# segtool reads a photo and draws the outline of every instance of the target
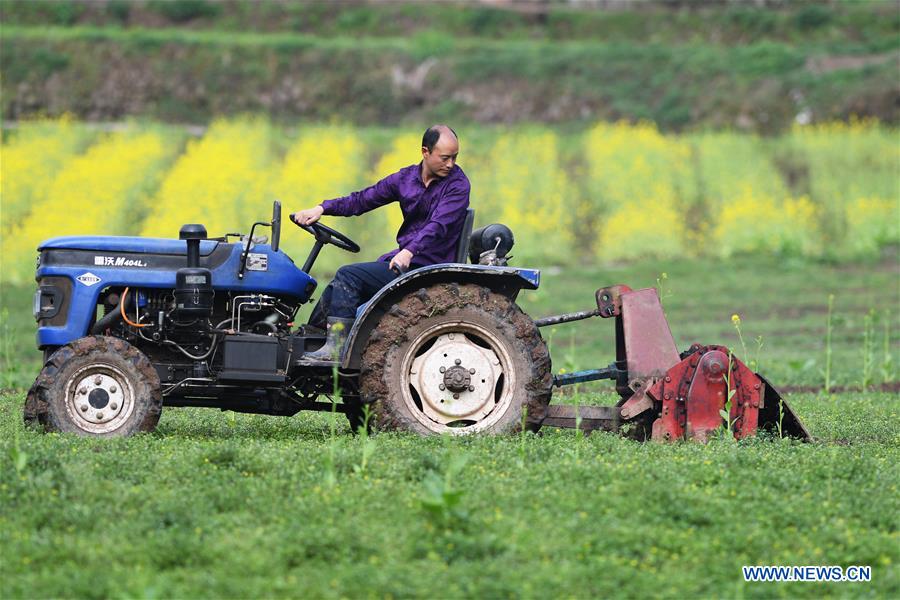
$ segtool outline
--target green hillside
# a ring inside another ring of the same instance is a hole
[[[337,120],[362,124],[392,124],[438,120],[498,123],[652,119],[664,129],[731,127],[767,132],[783,130],[795,121],[827,121],[857,115],[897,122],[897,71],[900,58],[900,13],[897,2],[776,3],[774,9],[738,4],[639,3],[627,10],[577,9],[565,3],[529,4],[505,8],[476,5],[387,3],[217,3],[188,0],[177,2],[2,2],[2,115],[11,120],[37,113],[55,115],[67,112],[90,119],[108,120],[140,115],[168,121],[206,122],[213,116],[259,111],[281,120]]]

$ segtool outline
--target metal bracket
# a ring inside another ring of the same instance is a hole
[[[601,430],[617,433],[623,422],[620,416],[618,407],[610,406],[585,406],[563,405],[552,405],[547,407],[547,414],[541,425],[562,428],[576,428],[577,422],[581,430],[586,432],[596,430]]]
[[[632,290],[629,286],[621,284],[598,289],[595,293],[595,297],[599,315],[604,318],[607,318],[621,315],[621,295]]]

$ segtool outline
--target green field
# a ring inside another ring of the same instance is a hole
[[[746,360],[758,360],[762,370],[785,394],[817,440],[811,444],[762,437],[735,443],[720,438],[709,444],[640,444],[600,432],[587,436],[549,429],[539,436],[422,439],[404,434],[351,435],[342,417],[316,414],[284,418],[241,415],[198,409],[166,409],[157,432],[125,440],[84,439],[22,430],[21,412],[24,390],[40,366],[33,339],[29,288],[3,287],[3,392],[0,401],[0,597],[469,597],[624,596],[693,597],[896,597],[900,592],[900,493],[900,400],[897,395],[898,263],[895,256],[886,262],[836,266],[769,259],[722,262],[669,262],[545,271],[540,291],[522,293],[520,304],[533,317],[590,307],[594,288],[609,284],[659,285],[676,341],[682,348],[695,341],[727,344]],[[606,366],[613,358],[611,322],[596,320],[549,331],[555,370]],[[743,583],[741,565],[871,565],[871,583]],[[556,401],[607,404],[613,397],[610,384],[588,385]],[[821,394],[829,346],[832,377],[841,393]],[[741,316],[746,355],[731,321],[733,313]],[[834,295],[830,347],[827,343],[829,293]]]

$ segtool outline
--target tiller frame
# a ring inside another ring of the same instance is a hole
[[[686,352],[678,352],[656,288],[633,290],[625,284],[599,288],[595,294],[597,309],[549,317],[535,321],[538,328],[596,317],[614,318],[616,337],[616,361],[607,368],[554,375],[553,386],[558,387],[605,379],[615,380],[620,400],[615,406],[549,405],[543,426],[610,431],[640,440],[671,441],[683,439],[705,442],[716,431],[727,425],[736,439],[752,436],[761,428],[808,441],[812,437],[787,402],[762,376],[752,371],[724,346],[694,344]],[[728,423],[724,418],[729,401]]]

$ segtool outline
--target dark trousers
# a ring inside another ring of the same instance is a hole
[[[309,325],[325,329],[328,317],[354,319],[358,307],[370,299],[385,285],[396,278],[398,274],[390,270],[388,261],[371,262],[351,264],[339,268],[334,278],[323,292],[319,301],[313,310],[309,320]]]

